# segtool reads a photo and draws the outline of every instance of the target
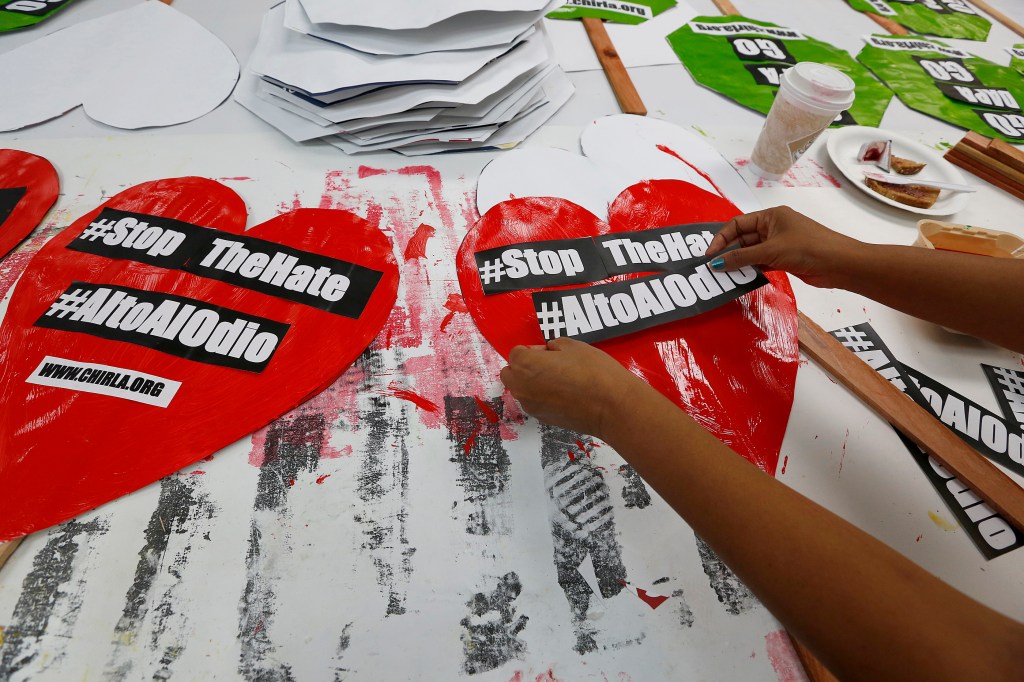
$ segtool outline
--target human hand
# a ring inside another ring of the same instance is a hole
[[[515,346],[509,354],[509,365],[500,372],[501,380],[528,413],[544,422],[604,439],[606,427],[619,411],[618,407],[634,389],[650,388],[627,370],[607,353],[580,341],[562,337],[548,342],[547,346]]]
[[[853,253],[860,242],[833,231],[786,206],[781,206],[738,216],[728,222],[714,238],[705,255],[714,256],[726,248],[735,245],[744,247],[719,255],[711,261],[714,270],[729,271],[749,265],[758,265],[770,270],[785,270],[813,286],[834,288],[841,260]]]

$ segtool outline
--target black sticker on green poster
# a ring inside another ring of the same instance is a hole
[[[0,0],[0,33],[19,29],[34,25],[45,20],[62,9],[74,0],[10,0],[4,1]]]
[[[962,0],[847,0],[850,6],[857,11],[874,13],[890,19],[913,32],[949,38],[957,38],[984,41],[987,37],[992,24],[989,20],[977,14],[970,5]]]
[[[874,35],[865,38],[866,44],[856,58],[890,87],[904,104],[911,108],[949,123],[984,135],[1018,143],[1024,139],[1020,117],[1015,106],[1024,102],[1024,79],[1012,68],[999,65],[933,39]]]
[[[844,51],[793,29],[742,17],[705,16],[696,18],[668,36],[670,45],[693,77],[700,84],[762,114],[767,114],[775,97],[782,72],[793,64],[804,61],[826,64],[846,73],[856,83],[856,98],[847,117],[840,117],[834,125],[847,125],[846,121],[856,120],[860,125],[878,126],[892,96],[888,88],[873,77],[870,72]]]

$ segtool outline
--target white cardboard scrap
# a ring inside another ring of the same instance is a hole
[[[0,131],[14,130],[52,119],[80,105],[93,120],[119,128],[132,129],[185,123],[211,111],[228,97],[239,76],[238,62],[225,44],[191,18],[160,2],[145,3],[61,30],[0,55],[4,102],[0,110]]]
[[[419,55],[385,56],[371,55],[290,30],[283,25],[285,6],[279,5],[268,11],[263,20],[258,43],[249,64],[252,71],[309,93],[326,93],[345,88],[377,83],[428,82],[456,83],[464,80],[490,62],[512,49],[517,43],[460,51],[433,52]]]
[[[386,29],[410,29],[426,27],[452,17],[471,12],[535,12],[547,7],[552,0],[488,0],[485,4],[476,0],[448,0],[440,1],[408,0],[375,0],[368,2],[338,2],[334,0],[301,0],[310,19],[315,23],[330,23],[349,26],[362,26]],[[482,3],[486,9],[481,8]]]

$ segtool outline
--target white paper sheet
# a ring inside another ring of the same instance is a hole
[[[408,82],[456,83],[464,80],[488,63],[509,51],[516,43],[470,50],[435,52],[418,55],[392,56],[377,56],[351,49],[290,30],[283,25],[285,5],[279,5],[268,11],[263,20],[258,44],[250,62],[250,68],[255,72],[310,93],[326,93],[345,88],[377,83],[382,84]]]
[[[606,219],[609,202],[615,197],[614,186],[608,180],[608,171],[599,167],[587,158],[576,153],[554,148],[543,147],[510,151],[491,162],[482,171],[477,184],[477,210],[482,216],[495,205],[511,198],[557,196],[582,206],[598,217]]]
[[[372,54],[385,55],[404,55],[445,50],[464,50],[510,43],[540,19],[549,7],[533,12],[473,12],[452,17],[426,27],[413,29],[391,29],[360,26],[346,26],[330,23],[312,23],[300,0],[286,0],[285,25],[290,29]]]
[[[416,0],[376,0],[369,2],[338,2],[334,0],[302,0],[309,18],[316,23],[329,23],[351,26],[363,26],[387,29],[410,29],[426,27],[452,17],[470,12],[531,12],[541,10],[550,4],[550,0],[487,0],[486,4],[475,0],[446,0],[442,1]]]
[[[269,102],[261,98],[258,90],[260,82],[260,78],[249,70],[242,74],[234,95],[235,101],[297,143],[330,135],[341,131],[341,127],[330,124],[326,126],[321,125],[284,108],[285,102]]]
[[[90,118],[113,127],[129,129],[172,125],[192,120],[214,109],[229,96],[239,76],[238,62],[225,44],[195,21],[161,2],[148,2],[58,31],[0,55],[0,71],[3,75],[3,105],[0,109],[0,131],[13,130],[52,119],[82,104]]]
[[[665,37],[699,14],[682,0],[678,5],[641,24],[629,25],[606,22],[605,27],[616,50],[626,67],[648,66],[680,63]],[[544,19],[544,24],[550,35],[555,48],[556,58],[564,70],[568,72],[602,69],[585,30],[580,21]]]
[[[476,103],[505,87],[518,77],[550,61],[550,47],[543,32],[538,31],[500,59],[495,60],[464,81],[456,85],[434,84],[412,84],[382,89],[326,107],[319,107],[297,96],[282,91],[275,94],[322,117],[333,122],[340,122],[392,114],[431,103],[452,105]]]
[[[749,187],[736,170],[703,138],[673,124],[653,118],[627,115],[614,115],[598,119],[585,128],[581,136],[581,148],[588,158],[604,167],[618,169],[619,173],[613,177],[618,184],[616,194],[630,185],[646,179],[677,179],[686,181],[711,192],[725,196],[743,212],[757,211],[762,207]],[[672,154],[675,153],[684,158],[713,179],[714,184],[689,165]]]

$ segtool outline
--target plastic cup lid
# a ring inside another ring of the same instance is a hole
[[[800,62],[783,73],[783,83],[789,93],[814,106],[845,110],[853,103],[855,96],[855,83],[848,75],[830,66],[812,62]]]

